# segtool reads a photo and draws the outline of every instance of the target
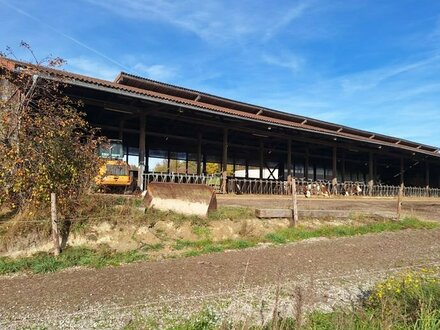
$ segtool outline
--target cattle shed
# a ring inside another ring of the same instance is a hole
[[[81,111],[86,113],[87,119],[92,126],[101,128],[102,134],[108,137],[123,140],[126,154],[138,157],[140,173],[139,186],[144,189],[153,173],[148,166],[148,158],[176,159],[196,163],[196,173],[191,173],[192,178],[206,177],[206,163],[219,163],[223,172],[230,166],[244,169],[242,178],[236,178],[233,173],[228,179],[235,184],[227,191],[234,192],[238,184],[253,181],[268,185],[286,181],[289,174],[305,182],[327,182],[334,185],[356,182],[371,190],[377,186],[397,187],[402,183],[407,187],[419,188],[428,191],[440,188],[440,155],[439,148],[406,140],[266,108],[148,79],[122,72],[112,81],[106,81],[65,71],[38,66],[3,58],[0,62],[1,68],[11,70],[26,70],[32,68],[32,74],[38,78],[62,81],[67,95],[73,99],[82,101],[84,105]],[[259,169],[260,178],[248,178],[249,169]],[[270,173],[269,178],[263,179],[264,170]],[[172,173],[164,174],[171,177]]]

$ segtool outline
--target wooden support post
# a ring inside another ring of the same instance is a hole
[[[260,152],[259,159],[259,178],[262,179],[263,179],[264,167],[265,167],[264,162],[264,143],[262,139],[260,139]]]
[[[146,147],[145,160],[145,166],[144,173],[149,173],[149,149],[150,148]]]
[[[56,195],[55,193],[51,193],[51,215],[52,231],[52,235],[54,247],[54,255],[57,256],[61,253],[59,237],[58,224],[57,214],[56,199]]]
[[[249,163],[247,159],[246,158],[245,165],[245,178],[248,179],[249,177]]]
[[[404,185],[404,174],[405,170],[404,159],[402,156],[400,159],[400,184]]]
[[[404,185],[402,182],[399,188],[397,204],[397,220],[399,221],[401,218],[402,203],[403,197]]]
[[[205,176],[207,173],[207,157],[206,153],[203,153],[202,169],[202,172]]]
[[[332,194],[335,195],[338,193],[337,188],[338,179],[337,166],[337,147],[335,146],[333,147],[332,166]]]
[[[171,170],[171,155],[170,155],[171,153],[169,148],[167,151],[167,173],[170,174]]]
[[[119,124],[119,140],[123,140],[124,123],[124,122],[122,119]]]
[[[425,164],[425,185],[427,189],[430,187],[430,165],[428,161],[426,161]]]
[[[223,194],[226,194],[227,190],[227,172],[228,152],[228,129],[224,127],[223,136],[223,151],[221,169],[222,167],[222,185],[221,190]]]
[[[197,164],[197,175],[200,175],[201,173],[201,168],[202,150],[202,134],[200,133],[198,133],[197,150],[196,162]]]
[[[129,159],[129,148],[127,144],[126,149],[126,162],[128,165]]]
[[[309,148],[306,148],[305,151],[305,155],[304,172],[304,177],[307,181],[309,178],[309,163],[310,161]]]
[[[143,192],[144,188],[145,190],[143,177],[145,165],[146,141],[146,116],[144,115],[140,115],[140,119],[139,123],[140,123],[139,145],[139,152],[138,161],[139,165],[138,180],[137,185]]]
[[[290,139],[288,139],[287,148],[287,175],[290,176],[292,175],[292,140]],[[284,176],[284,173],[283,174]]]
[[[228,171],[227,170],[228,152],[228,129],[226,128],[224,128],[223,135],[223,146],[222,165],[222,172]]]
[[[373,174],[374,182],[376,183],[378,180],[378,162],[377,155],[373,162]]]
[[[222,173],[222,177],[221,190],[223,194],[226,194],[227,192],[227,171],[223,171]]]
[[[188,174],[189,170],[189,157],[188,152],[186,152],[185,167],[185,173]]]
[[[369,196],[372,196],[373,192],[374,180],[374,157],[373,152],[369,152],[369,161],[368,168],[369,172],[368,179],[368,192]]]
[[[236,162],[234,157],[233,162],[233,175],[232,175],[235,179],[236,166]]]
[[[346,178],[346,156],[344,151],[342,154],[341,164],[342,162],[341,167],[341,182],[345,182]]]
[[[292,197],[292,201],[291,216],[289,224],[289,227],[297,227],[298,221],[298,214],[297,199],[296,186],[296,182],[295,177],[293,177],[289,175],[288,177],[289,189],[291,191]]]
[[[337,183],[337,179],[338,175],[337,170],[337,147],[335,146],[333,147],[332,162],[332,179],[335,180],[336,180],[335,182]]]

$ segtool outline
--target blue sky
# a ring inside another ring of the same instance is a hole
[[[11,45],[20,59],[29,59],[28,54],[22,52],[18,46],[22,39],[30,44],[39,58],[50,54],[67,59],[67,70],[112,80],[120,70],[162,81],[276,109],[404,138],[440,147],[440,7],[440,1],[372,1],[354,0],[350,1],[326,0],[275,1],[245,0],[238,1],[148,0],[68,0],[62,1],[0,0],[2,31],[0,38],[0,49]]]

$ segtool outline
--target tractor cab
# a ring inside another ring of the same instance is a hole
[[[109,159],[122,160],[124,155],[123,146],[122,140],[119,140],[113,139],[108,141],[110,142],[105,144],[100,145],[98,149],[98,153],[101,158]]]
[[[109,140],[109,143],[103,144],[98,147],[98,155],[105,160],[99,171],[99,175],[95,178],[95,182],[101,191],[108,192],[106,191],[126,192],[133,189],[133,176],[130,172],[130,167],[128,163],[123,160],[124,156],[123,145],[122,141],[113,139],[114,140]]]

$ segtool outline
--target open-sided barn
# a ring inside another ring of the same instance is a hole
[[[438,148],[398,138],[270,109],[147,79],[122,72],[111,82],[60,70],[31,66],[38,69],[38,79],[53,79],[65,82],[65,93],[72,98],[82,100],[87,117],[92,126],[100,127],[107,137],[123,139],[127,154],[138,156],[140,168],[139,184],[143,189],[148,181],[155,179],[148,167],[148,157],[194,161],[198,166],[191,180],[197,180],[204,176],[207,163],[220,163],[223,170],[229,165],[240,165],[245,169],[243,178],[229,177],[228,190],[255,193],[276,192],[275,187],[286,180],[288,175],[293,175],[302,182],[326,182],[330,185],[343,187],[349,182],[356,182],[359,192],[372,194],[382,187],[395,187],[402,183],[417,194],[426,195],[439,194],[435,188],[440,188],[440,154]],[[10,70],[26,70],[30,64],[3,58],[0,62],[1,68]],[[249,168],[259,168],[261,179],[265,168],[277,174],[266,180],[246,178]],[[175,176],[170,175],[164,180],[174,180]]]

